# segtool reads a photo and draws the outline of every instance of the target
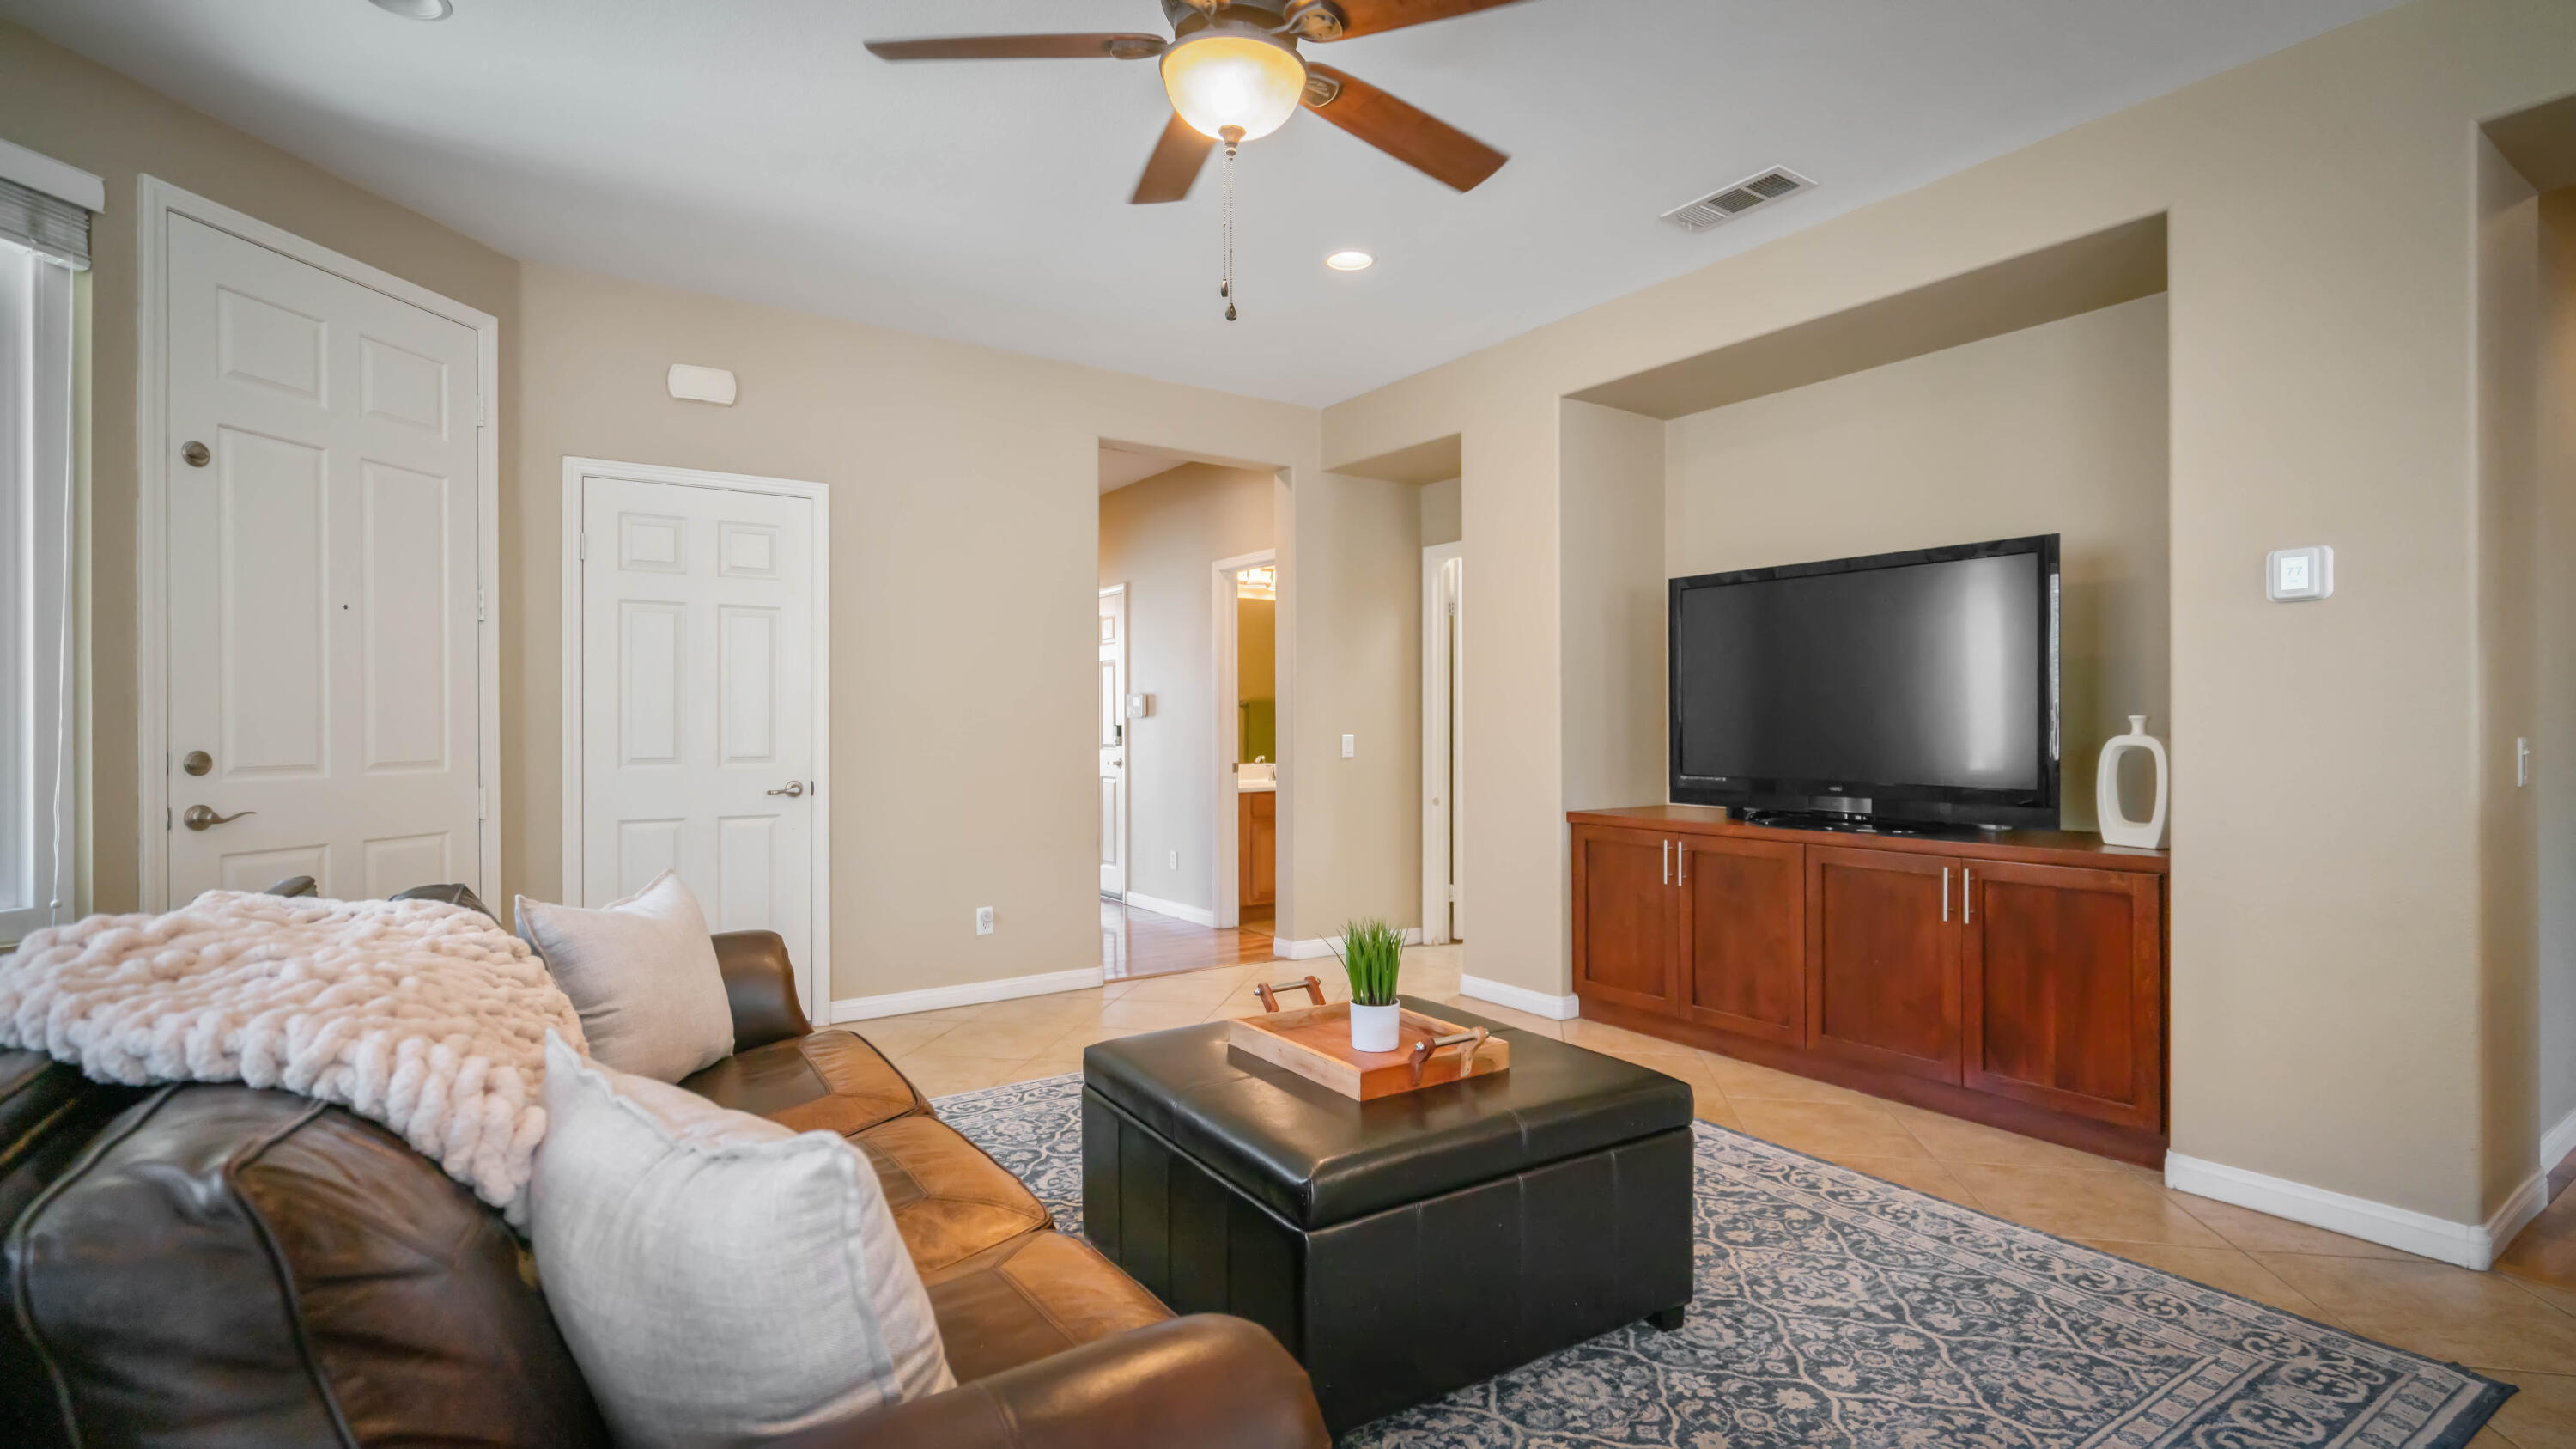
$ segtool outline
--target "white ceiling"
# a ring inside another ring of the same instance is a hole
[[[2387,8],[2388,0],[1544,0],[1313,49],[1513,155],[1495,179],[1461,197],[1308,115],[1244,149],[1238,179],[1241,322],[1221,320],[1215,167],[1183,204],[1140,208],[1125,202],[1167,111],[1152,64],[1102,60],[888,65],[861,50],[867,37],[1162,28],[1155,0],[460,0],[451,20],[421,25],[353,0],[0,0],[0,14],[512,255],[1298,403],[1334,402]],[[1659,223],[1660,212],[1774,163],[1809,174],[1820,189],[1698,236]],[[1375,252],[1373,271],[1329,273],[1321,257],[1342,246]]]

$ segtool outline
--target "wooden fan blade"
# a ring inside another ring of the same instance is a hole
[[[1338,34],[1309,34],[1312,39],[1343,39],[1438,21],[1513,2],[1509,0],[1324,0],[1325,7],[1339,15]]]
[[[1306,108],[1345,131],[1461,192],[1471,190],[1506,164],[1508,156],[1406,102],[1334,68],[1308,62],[1309,84],[1304,101]]]
[[[1180,201],[1188,194],[1215,142],[1174,114],[1164,129],[1131,198],[1131,204],[1153,204]]]
[[[1170,43],[1162,36],[1127,33],[946,37],[866,42],[866,47],[873,55],[892,61],[1017,59],[1026,58],[1097,58],[1142,59],[1159,55]]]

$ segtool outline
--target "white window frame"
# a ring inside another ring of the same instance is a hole
[[[12,945],[36,928],[70,919],[75,912],[77,809],[71,772],[74,763],[72,645],[73,275],[69,266],[10,242],[0,242],[0,947]]]

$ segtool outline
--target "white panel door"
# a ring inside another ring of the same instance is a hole
[[[431,882],[488,885],[480,855],[476,335],[465,326],[175,213],[167,218],[168,494],[168,900],[184,903],[206,888],[259,889],[290,875],[312,875],[327,897],[372,897]]]
[[[1106,897],[1125,898],[1129,800],[1124,702],[1127,674],[1126,591],[1123,585],[1099,591],[1099,642],[1098,687],[1099,692],[1100,890]]]
[[[812,829],[818,783],[813,777],[815,549],[809,500],[770,493],[593,475],[582,479],[581,624],[582,904],[595,907],[635,892],[665,868],[677,868],[717,931],[768,929],[783,936],[800,975],[800,996],[811,1002]]]

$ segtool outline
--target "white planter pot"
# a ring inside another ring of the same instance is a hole
[[[2145,733],[2146,716],[2129,716],[2130,733],[2108,740],[2100,753],[2097,771],[2097,828],[2105,844],[2160,849],[2164,843],[2168,802],[2169,764],[2163,743]],[[2148,820],[2129,820],[2123,811],[2118,784],[2120,756],[2134,750],[2147,751],[2154,764],[2153,804]]]
[[[1368,1006],[1354,1003],[1350,1008],[1351,1037],[1354,1050],[1368,1052],[1392,1052],[1398,1048],[1401,1005]]]

